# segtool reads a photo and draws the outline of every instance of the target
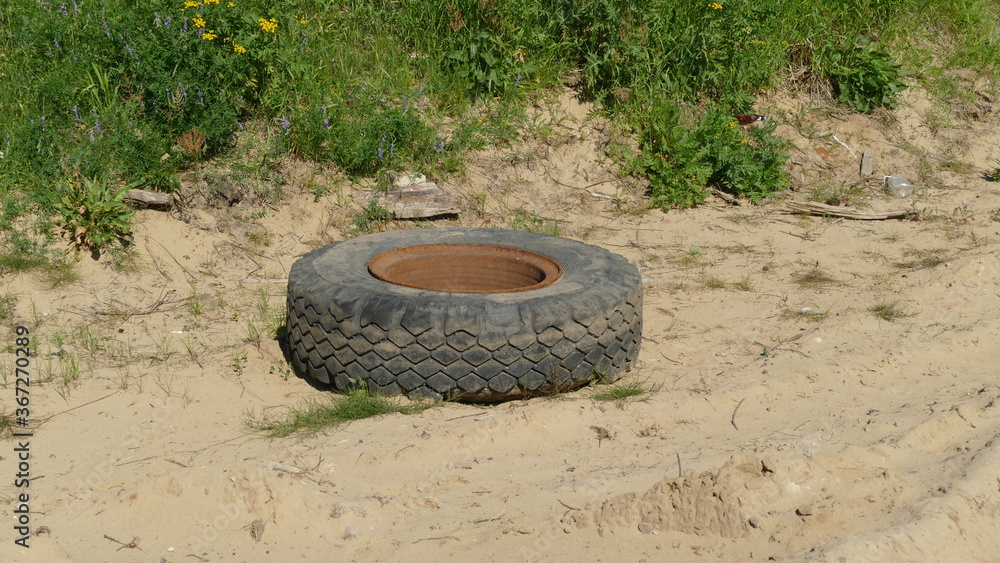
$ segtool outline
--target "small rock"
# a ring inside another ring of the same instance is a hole
[[[873,174],[875,163],[875,157],[872,151],[865,150],[862,154],[860,169],[860,177],[865,178],[872,176]]]
[[[473,465],[472,462],[466,461],[459,461],[454,463],[454,467],[456,468],[463,469],[472,469]]]
[[[644,521],[639,524],[638,529],[641,533],[646,534],[650,534],[655,532],[655,525],[651,522]]]
[[[527,535],[534,533],[534,528],[530,526],[522,526],[516,531],[520,534]]]
[[[800,516],[811,516],[814,512],[814,508],[812,504],[803,505],[796,509],[796,514]]]
[[[749,518],[748,522],[751,527],[755,528],[759,528],[760,522],[758,517],[754,516],[750,518]]]

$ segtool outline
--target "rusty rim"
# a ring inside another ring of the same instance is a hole
[[[368,269],[373,276],[388,283],[424,290],[461,293],[510,293],[540,289],[557,281],[562,276],[562,269],[558,263],[545,256],[521,249],[496,245],[474,244],[432,244],[400,248],[379,254],[369,262]]]

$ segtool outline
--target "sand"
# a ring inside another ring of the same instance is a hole
[[[277,340],[254,332],[283,313],[285,278],[292,263],[307,250],[345,237],[364,193],[332,171],[290,161],[283,164],[286,199],[269,204],[235,188],[220,205],[218,176],[190,173],[183,179],[190,195],[183,211],[140,210],[135,217],[138,271],[120,272],[85,255],[75,267],[80,280],[52,290],[39,275],[2,275],[2,292],[16,298],[13,322],[27,325],[39,347],[31,365],[30,488],[14,489],[18,440],[3,441],[0,462],[5,530],[0,555],[2,561],[654,561],[992,561],[1000,557],[1000,389],[998,383],[1000,316],[1000,188],[983,176],[1000,156],[996,117],[934,107],[920,91],[910,91],[894,118],[843,114],[817,101],[784,95],[765,100],[756,110],[779,122],[778,132],[793,142],[791,199],[856,183],[862,150],[876,155],[875,179],[859,184],[852,199],[875,210],[914,209],[921,220],[856,221],[790,213],[780,200],[757,206],[729,205],[715,197],[693,211],[642,211],[642,183],[616,177],[605,147],[629,147],[614,129],[567,93],[537,113],[552,126],[548,138],[474,155],[466,178],[438,182],[466,209],[461,217],[421,225],[507,225],[518,210],[558,225],[560,234],[617,251],[639,267],[644,279],[644,340],[636,368],[623,379],[652,391],[626,402],[594,400],[600,387],[490,406],[450,403],[416,414],[361,420],[311,436],[268,439],[246,425],[254,417],[279,414],[329,393],[288,372]],[[895,172],[920,180],[913,196],[893,200],[878,188],[881,176]],[[30,492],[30,548],[19,547],[13,526],[18,493]],[[13,354],[0,354],[8,385],[0,389],[2,412],[14,412]],[[886,321],[869,310],[877,304],[894,304],[903,315]],[[330,188],[314,202],[315,186]]]

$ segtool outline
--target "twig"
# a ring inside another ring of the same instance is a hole
[[[681,458],[679,452],[680,451],[675,450],[678,468],[678,477],[680,477],[683,475],[682,470]]]
[[[865,212],[854,208],[839,206],[834,206],[816,202],[807,202],[791,201],[786,203],[787,207],[796,212],[808,213],[816,215],[822,215],[839,217],[860,220],[906,219],[919,213],[915,211],[902,210],[879,212]]]
[[[710,191],[717,197],[724,200],[727,204],[739,206],[740,204],[739,200],[716,187],[710,187]]]
[[[572,510],[576,510],[578,511],[582,509],[578,508],[577,508],[570,506],[558,499],[556,500],[563,506],[568,509]]]
[[[736,423],[736,416],[738,410],[745,400],[745,396],[737,405],[734,410],[731,417],[731,423],[733,427],[737,430],[739,430],[738,426]]]
[[[454,536],[443,536],[439,537],[435,537],[423,538],[416,540],[411,544],[414,544],[422,541],[435,540],[443,540],[452,539],[457,541],[461,541],[460,539]]]
[[[127,543],[122,542],[105,534],[104,538],[117,543],[121,545],[116,551],[127,548],[134,549],[138,549],[142,552],[142,548],[138,546],[139,538],[134,536],[131,542]]]

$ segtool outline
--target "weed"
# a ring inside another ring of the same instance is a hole
[[[942,248],[934,249],[927,249],[923,250],[912,248],[903,251],[903,256],[909,259],[895,262],[893,265],[897,268],[915,270],[932,268],[941,264],[947,260],[948,251]]]
[[[750,276],[748,274],[743,276],[738,280],[731,283],[731,286],[735,289],[748,292],[752,291],[755,286],[755,284]]]
[[[123,203],[123,197],[128,187],[112,188],[99,180],[84,179],[59,189],[65,194],[55,206],[55,210],[61,217],[60,223],[65,232],[69,233],[74,243],[79,249],[91,251],[100,251],[116,242],[126,246],[131,240],[131,227],[128,220],[134,212]]]
[[[716,276],[707,276],[703,281],[706,287],[710,289],[720,289],[726,287],[726,282],[722,279]]]
[[[234,374],[238,377],[242,377],[246,368],[248,361],[247,353],[238,354],[240,353],[234,355],[232,361],[230,365],[232,369]]]
[[[264,432],[271,437],[283,437],[298,433],[307,434],[314,434],[328,428],[352,421],[395,413],[410,414],[419,412],[435,406],[431,404],[400,404],[396,401],[385,397],[370,394],[364,387],[349,391],[346,395],[332,396],[329,401],[311,401],[300,407],[292,407],[285,417],[276,419],[267,417],[251,417],[247,424],[253,429]]]
[[[861,38],[856,42],[851,42],[847,46],[829,50],[826,56],[827,72],[833,83],[838,100],[860,113],[869,113],[877,107],[896,108],[899,93],[907,87],[902,81],[902,76],[907,73],[901,71],[891,55],[871,48],[872,40],[867,38]]]
[[[558,224],[554,221],[542,218],[538,213],[532,213],[522,210],[516,210],[508,219],[508,225],[510,229],[550,235],[554,236],[558,236],[559,232]]]
[[[616,401],[621,408],[631,399],[634,400],[638,397],[650,394],[656,391],[656,387],[649,386],[643,381],[631,380],[633,381],[620,381],[613,383],[608,382],[604,376],[599,374],[594,378],[600,383],[608,388],[592,394],[591,399],[599,401]]]
[[[879,318],[890,322],[899,319],[913,316],[917,313],[910,312],[901,307],[898,301],[893,300],[891,301],[882,301],[877,303],[869,308],[869,312]]]
[[[798,272],[793,278],[793,282],[798,285],[804,287],[826,287],[840,283],[825,270],[816,265],[810,269]]]
[[[13,319],[14,312],[14,308],[17,302],[16,297],[9,295],[0,296],[0,323],[7,324]]]
[[[392,214],[386,209],[379,205],[377,198],[373,197],[369,202],[368,206],[356,215],[351,229],[357,234],[368,234],[384,230],[385,226],[392,218]]]

